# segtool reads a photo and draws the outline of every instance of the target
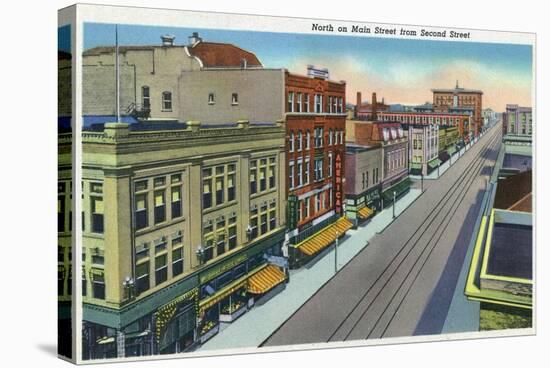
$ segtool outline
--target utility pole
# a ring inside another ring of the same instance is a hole
[[[337,251],[339,238],[338,240],[339,233],[337,229],[336,231],[335,248],[335,265],[334,263],[335,268],[335,272],[336,274],[338,270]]]
[[[421,194],[423,191],[423,180],[424,182],[423,176],[424,178],[423,172],[421,172]]]
[[[396,193],[397,192],[393,191],[393,204],[392,209],[393,215],[393,219],[395,219],[395,207],[396,197]]]
[[[116,111],[117,123],[120,123],[120,81],[119,60],[119,56],[118,33],[118,25],[115,25],[115,63],[116,85]]]

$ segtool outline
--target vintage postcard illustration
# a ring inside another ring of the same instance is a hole
[[[534,133],[534,35],[503,32],[146,9],[80,5],[60,10],[58,65],[59,87],[58,261],[59,355],[77,362],[156,358],[358,345],[534,333],[533,220]]]

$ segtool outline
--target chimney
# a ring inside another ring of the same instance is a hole
[[[371,104],[372,106],[372,110],[371,115],[372,121],[376,121],[377,119],[377,105],[376,92],[373,92],[372,96],[372,100]]]
[[[174,46],[174,44],[175,36],[171,35],[162,35],[161,38],[162,42],[162,46],[166,47],[173,46]]]
[[[362,102],[362,96],[361,92],[358,91],[357,93],[356,102],[355,113],[355,117],[359,116],[358,115],[358,112]]]
[[[192,46],[197,43],[202,41],[202,38],[200,37],[198,32],[193,32],[191,36],[188,37],[189,45]]]

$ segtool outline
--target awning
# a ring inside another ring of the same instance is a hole
[[[200,302],[199,305],[200,310],[205,310],[213,306],[225,298],[246,285],[247,283],[248,275],[240,278],[223,288],[210,297]]]
[[[398,183],[385,190],[382,194],[383,199],[387,201],[393,200],[393,193],[395,190],[397,196],[406,191],[410,186],[411,181],[409,177],[408,176]]]
[[[363,207],[358,211],[358,215],[360,219],[366,219],[370,217],[374,214],[374,210],[368,207]]]
[[[428,166],[432,168],[436,168],[441,162],[438,158],[434,159],[432,161],[428,162]]]
[[[447,148],[447,151],[449,154],[450,155],[454,154],[456,151],[456,147],[455,145],[451,145],[451,146]]]
[[[411,169],[420,169],[422,168],[422,164],[420,163],[411,163],[410,166]]]
[[[282,282],[286,279],[285,273],[281,271],[279,267],[270,264],[266,267],[249,278],[248,283],[248,292],[255,294],[263,294]]]
[[[342,236],[347,230],[351,229],[353,225],[351,221],[345,217],[342,217],[334,223],[330,225],[314,235],[305,240],[296,247],[305,254],[309,256],[313,255],[317,253],[335,241],[338,232],[338,236]]]

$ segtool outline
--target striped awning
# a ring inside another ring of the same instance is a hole
[[[362,207],[358,212],[358,217],[361,219],[366,219],[370,217],[374,214],[374,210],[368,207]]]
[[[262,294],[268,291],[285,280],[286,277],[284,272],[277,266],[273,265],[269,265],[249,278],[248,288],[248,292],[255,294]]]
[[[199,303],[199,309],[202,311],[207,309],[213,306],[236,291],[243,287],[247,284],[247,275],[233,282],[227,286],[220,290],[210,297],[204,300]]]
[[[300,251],[309,256],[313,255],[325,248],[333,242],[334,242],[338,233],[338,237],[344,235],[347,230],[351,229],[353,225],[351,221],[345,217],[342,217],[334,223],[328,226],[314,235],[305,240],[297,246]]]

